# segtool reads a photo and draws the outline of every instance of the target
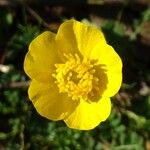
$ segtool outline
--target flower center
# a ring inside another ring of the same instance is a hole
[[[67,93],[69,97],[70,97],[74,100],[80,100],[78,99],[83,98],[86,100],[93,98],[94,98],[95,94],[98,93],[99,89],[98,84],[99,86],[99,80],[95,75],[96,70],[94,68],[94,62],[92,62],[89,60],[85,59],[85,58],[81,61],[80,57],[76,54],[74,56],[70,54],[65,56],[67,60],[66,63],[62,64],[55,64],[56,70],[54,74],[52,76],[56,79],[55,83],[57,84],[60,93]]]

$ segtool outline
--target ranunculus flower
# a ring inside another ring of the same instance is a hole
[[[72,19],[61,24],[57,34],[47,31],[43,33],[33,40],[29,46],[29,50],[25,58],[24,67],[26,73],[32,80],[29,90],[29,97],[36,109],[38,113],[47,118],[55,121],[62,120],[71,128],[83,130],[88,130],[94,128],[101,122],[107,119],[111,110],[111,106],[110,97],[114,95],[120,88],[122,79],[122,63],[120,58],[111,46],[106,43],[103,33],[95,27],[89,26]]]

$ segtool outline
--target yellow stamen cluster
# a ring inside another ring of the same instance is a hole
[[[99,79],[93,75],[95,75],[94,63],[93,63],[89,60],[85,59],[85,58],[81,61],[80,57],[76,54],[74,56],[70,54],[65,56],[67,60],[66,63],[62,64],[55,64],[56,70],[56,71],[53,75],[53,76],[56,80],[55,83],[57,84],[60,93],[67,93],[70,98],[71,96],[73,100],[77,100],[81,98],[83,98],[86,100],[90,97],[94,97],[94,95],[95,91],[99,92],[98,83]]]

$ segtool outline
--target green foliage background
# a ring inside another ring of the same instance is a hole
[[[89,5],[85,4],[74,6],[61,6],[62,13],[58,13],[55,8],[60,9],[60,7],[42,3],[41,7],[39,2],[35,5],[28,5],[23,3],[12,5],[0,5],[0,63],[4,65],[4,68],[10,68],[6,71],[0,70],[0,150],[73,150],[149,150],[150,148],[150,69],[150,40],[149,36],[150,20],[150,9],[147,2],[146,5],[134,3],[124,2],[114,13],[112,8],[108,11],[107,6],[104,2],[99,5]],[[24,57],[28,49],[29,43],[40,33],[45,30],[51,30],[55,32],[60,23],[74,16],[76,19],[89,21],[89,23],[95,23],[94,16],[98,21],[98,25],[103,31],[109,44],[113,46],[117,52],[121,57],[123,61],[123,83],[121,88],[117,95],[112,98],[112,112],[107,121],[102,123],[94,129],[89,131],[81,131],[70,129],[62,122],[52,122],[40,116],[35,110],[28,98],[27,89],[28,78],[23,71],[23,65]],[[110,8],[117,7],[111,3]],[[83,10],[89,10],[84,12]]]

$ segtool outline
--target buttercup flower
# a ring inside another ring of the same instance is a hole
[[[71,128],[83,130],[88,130],[94,128],[101,122],[107,119],[111,110],[111,106],[110,97],[114,95],[120,88],[122,79],[122,63],[120,58],[111,46],[106,43],[103,33],[95,27],[92,27],[72,19],[60,25],[57,34],[47,31],[43,33],[33,40],[29,46],[29,50],[25,58],[24,65],[25,72],[32,80],[28,93],[29,93],[29,98],[33,103],[38,113],[47,118],[55,121],[62,120]]]

